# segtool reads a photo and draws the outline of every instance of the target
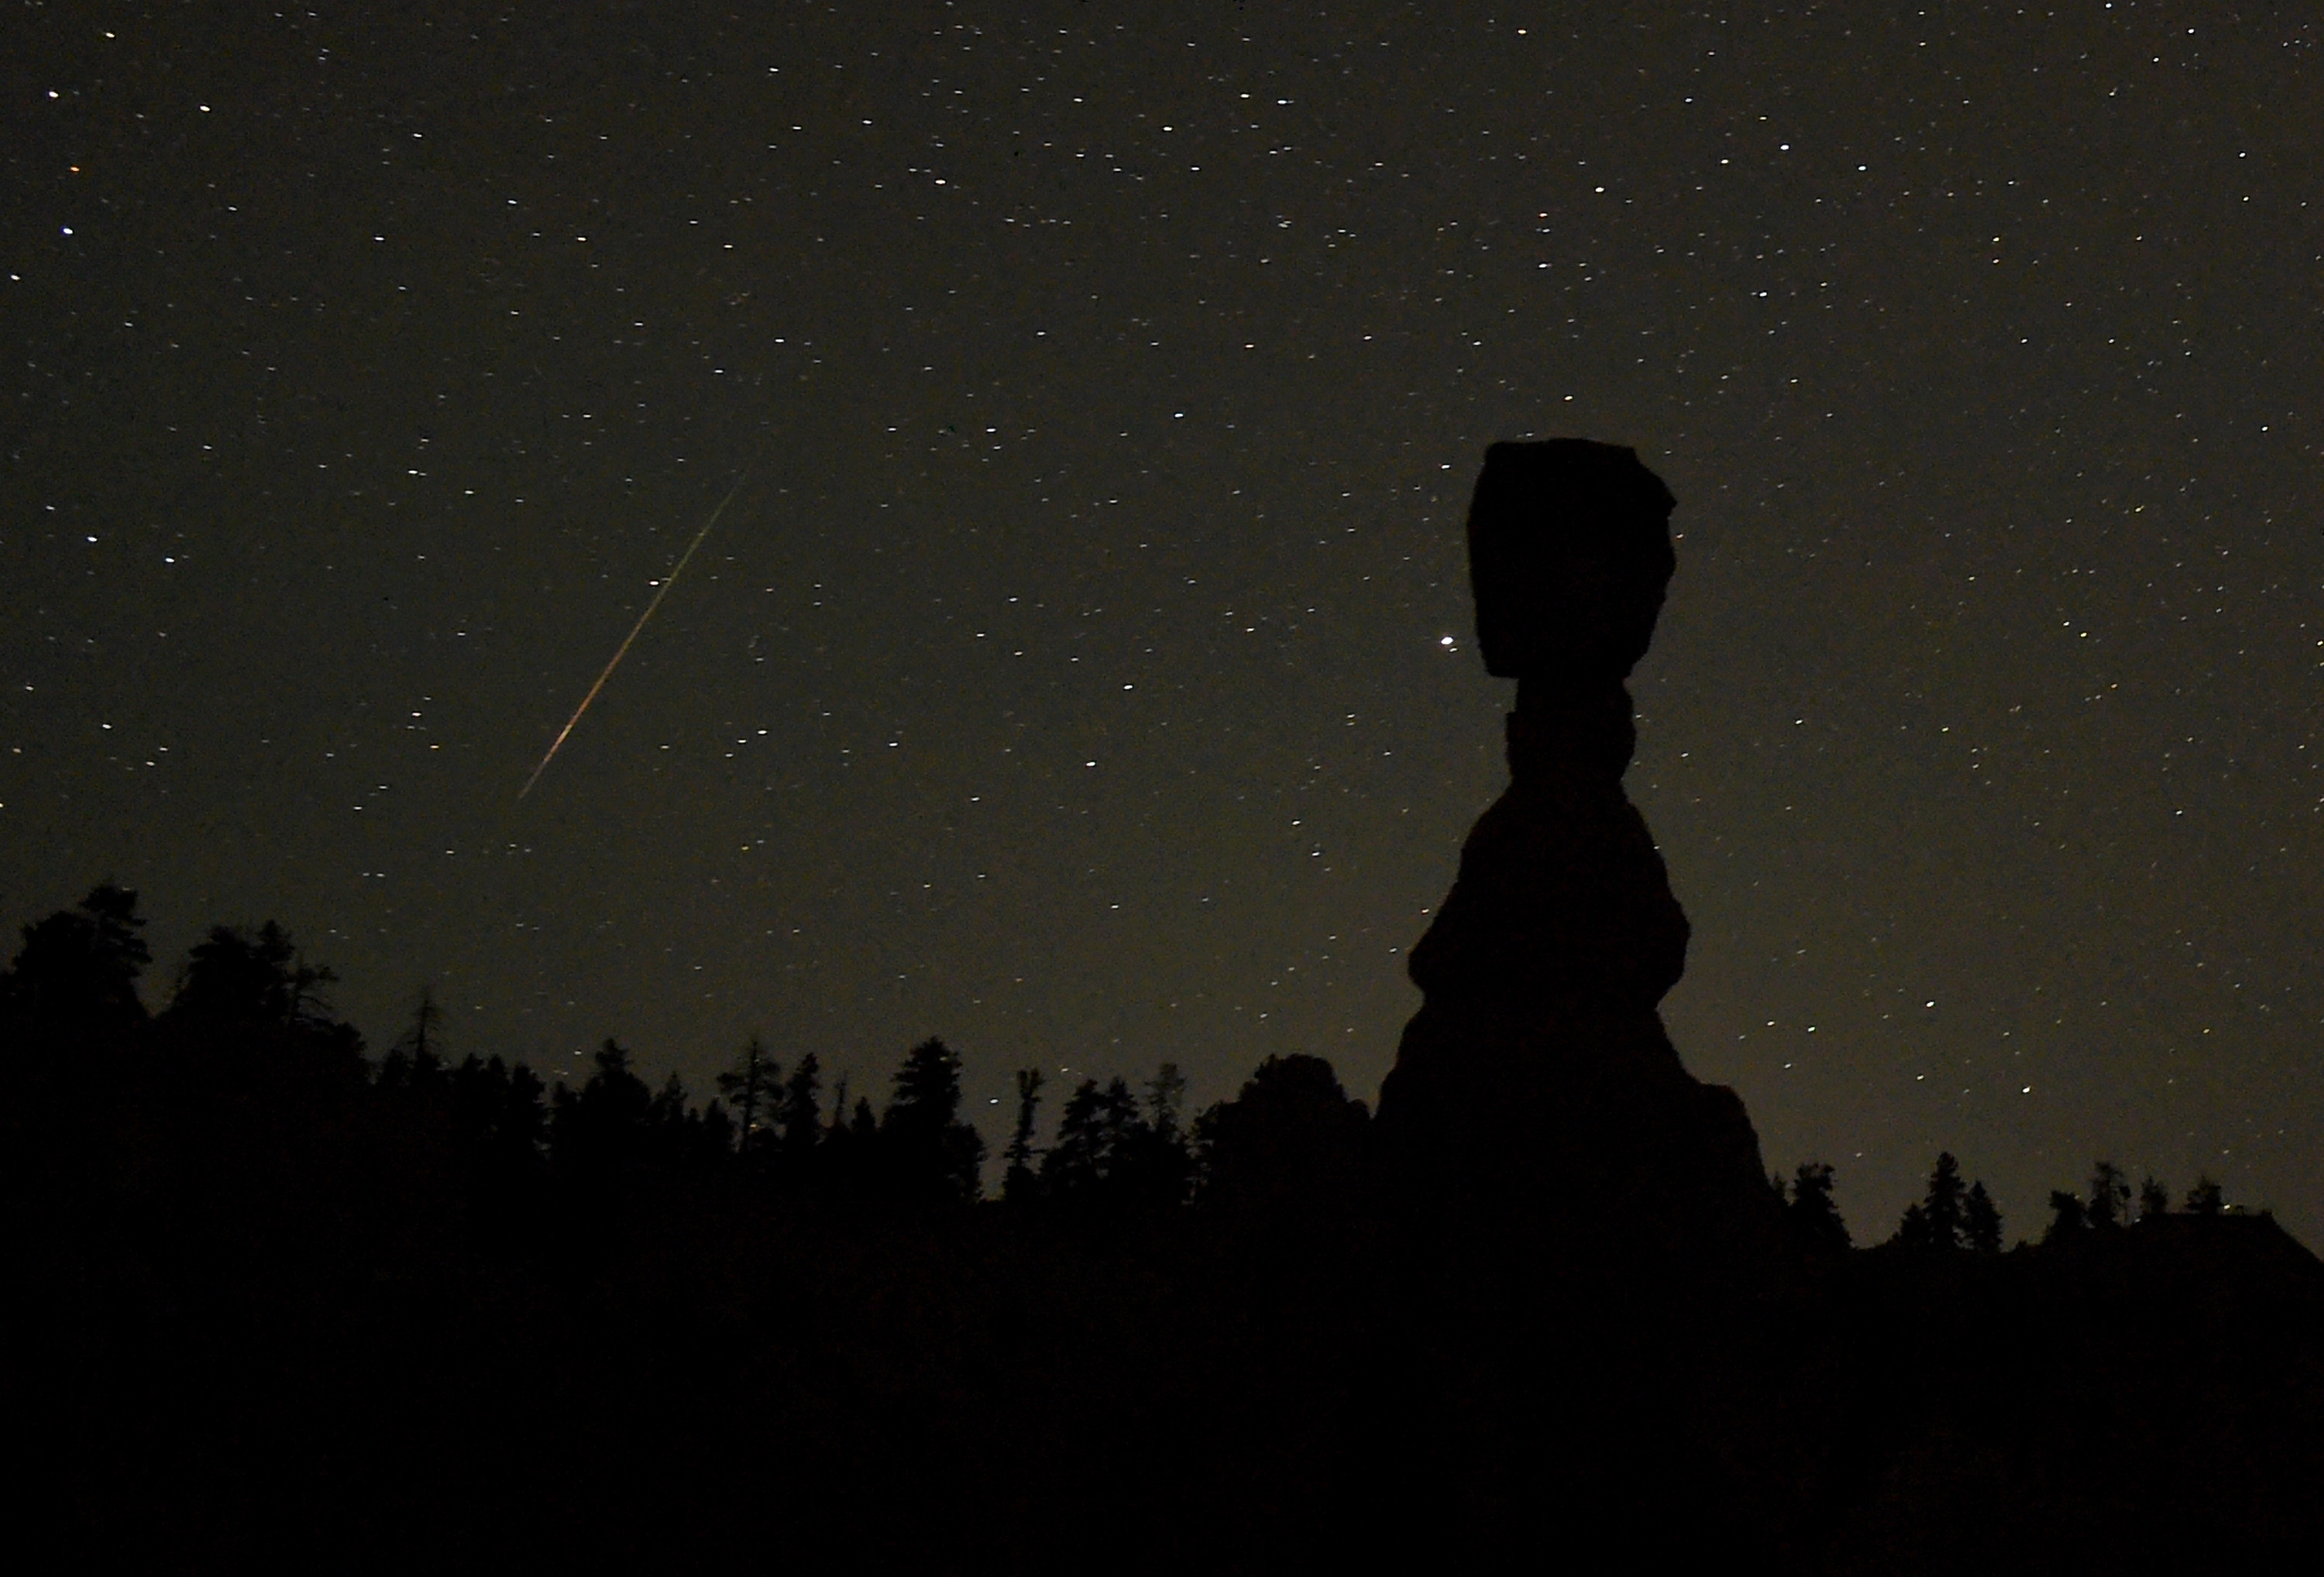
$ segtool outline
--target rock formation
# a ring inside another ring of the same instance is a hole
[[[1647,829],[1620,784],[1636,742],[1627,678],[1646,649],[1675,563],[1666,522],[1675,501],[1628,447],[1560,439],[1489,448],[1468,526],[1480,647],[1489,672],[1518,682],[1506,732],[1511,785],[1471,830],[1453,889],[1408,962],[1424,998],[1382,1090],[1375,1133],[1379,1178],[1396,1245],[1390,1290],[1400,1309],[1382,1370],[1400,1390],[1385,1426],[1395,1437],[1429,1437],[1434,1487],[1413,1489],[1413,1526],[1457,1527],[1474,1547],[1565,1538],[1545,1529],[1654,1526],[1665,1550],[1723,1547],[1761,1513],[1722,1416],[1759,1415],[1729,1383],[1753,1371],[1720,1355],[1766,1322],[1745,1313],[1784,1283],[1784,1232],[1749,1120],[1733,1092],[1696,1081],[1679,1062],[1656,1009],[1683,972],[1689,930]],[[1673,1502],[1663,1490],[1675,1482],[1697,1486]]]
[[[1426,1001],[1406,1029],[1380,1101],[1381,1137],[1394,1186],[1413,1206],[1489,1217],[1564,1264],[1546,1268],[1564,1278],[1609,1272],[1627,1281],[1749,1277],[1780,1234],[1755,1134],[1733,1093],[1693,1080],[1680,1063],[1655,1010],[1683,972],[1689,930],[1647,829],[1620,785],[1636,741],[1627,679],[1649,642],[1675,561],[1666,522],[1675,501],[1629,448],[1571,439],[1490,447],[1467,525],[1480,644],[1489,672],[1518,680],[1516,708],[1506,719],[1511,785],[1471,832],[1453,889],[1408,963]]]
[[[1687,926],[1645,822],[1621,790],[1636,736],[1626,681],[1652,638],[1671,574],[1671,493],[1628,447],[1563,438],[1547,444],[1493,444],[1469,512],[1469,566],[1485,668],[1518,684],[1508,722],[1508,789],[1475,822],[1450,895],[1410,958],[1425,1002],[1405,1031],[1372,1132],[1390,1243],[1379,1463],[1416,1464],[1403,1442],[1428,1440],[1412,1481],[1386,1483],[1416,1545],[1455,1536],[1470,1552],[1568,1549],[1587,1535],[1678,1558],[1766,1542],[1797,1500],[1764,1482],[1776,1457],[1759,1444],[1774,1374],[1758,1360],[1796,1267],[1743,1102],[1681,1067],[1656,1009],[1687,963]]]
[[[1372,1132],[1392,1250],[1380,1461],[1414,1461],[1392,1442],[1430,1440],[1419,1477],[1400,1489],[1406,1529],[1449,1531],[1471,1549],[1554,1549],[1580,1537],[1639,1537],[1667,1556],[1726,1548],[1785,1499],[1758,1492],[1739,1462],[1759,1367],[1733,1361],[1788,1278],[1781,1212],[1740,1100],[1681,1067],[1656,1009],[1687,963],[1687,926],[1645,822],[1621,790],[1636,736],[1626,683],[1652,638],[1671,574],[1671,493],[1628,447],[1562,438],[1546,444],[1493,444],[1469,510],[1469,567],[1485,668],[1518,686],[1508,716],[1508,786],[1469,835],[1452,890],[1410,958],[1425,1002],[1405,1031]]]
[[[1772,1250],[1780,1232],[1751,1124],[1730,1089],[1695,1083],[1665,1034],[1656,1007],[1686,967],[1687,927],[1644,820],[1621,790],[1637,737],[1626,681],[1648,646],[1671,574],[1671,493],[1628,447],[1557,438],[1545,444],[1493,444],[1469,512],[1469,565],[1485,669],[1517,682],[1517,707],[1508,715],[1508,788],[1470,833],[1453,890],[1410,957],[1413,981],[1425,995],[1380,1093],[1380,1140],[1390,1185],[1405,1208],[1489,1222],[1503,1252],[1551,1259],[1540,1269],[1560,1278],[1735,1279]]]

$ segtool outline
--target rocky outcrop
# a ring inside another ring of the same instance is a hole
[[[1480,648],[1489,671],[1518,682],[1506,732],[1511,784],[1471,832],[1453,888],[1408,964],[1425,996],[1382,1090],[1374,1136],[1398,1312],[1383,1360],[1385,1427],[1395,1439],[1429,1439],[1425,1461],[1383,1450],[1417,1476],[1392,1488],[1411,1529],[1453,1530],[1472,1554],[1645,1539],[1661,1557],[1770,1545],[1796,1497],[1755,1481],[1783,1453],[1740,1447],[1771,1414],[1770,1371],[1745,1357],[1788,1277],[1780,1209],[1740,1101],[1685,1071],[1656,1011],[1683,970],[1689,930],[1651,836],[1620,784],[1636,742],[1627,678],[1648,645],[1674,562],[1667,522],[1674,499],[1628,447],[1562,440],[1493,446],[1476,489],[1468,530]]]
[[[1610,1276],[1624,1283],[1748,1279],[1776,1246],[1780,1229],[1750,1122],[1732,1092],[1697,1082],[1680,1063],[1655,1010],[1683,972],[1689,931],[1647,828],[1620,785],[1636,742],[1627,678],[1648,646],[1675,561],[1666,522],[1675,501],[1629,448],[1576,440],[1493,446],[1476,489],[1468,530],[1480,646],[1489,672],[1517,680],[1517,705],[1506,720],[1510,786],[1471,832],[1454,887],[1409,961],[1425,1004],[1407,1028],[1380,1101],[1380,1140],[1395,1189],[1406,1206],[1489,1220],[1503,1246],[1516,1239],[1559,1262],[1543,1268],[1563,1280]]]

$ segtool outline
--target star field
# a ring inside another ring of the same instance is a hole
[[[161,968],[208,923],[277,918],[344,978],[335,1001],[380,1043],[432,981],[466,1048],[567,1065],[608,1034],[700,1090],[754,1028],[876,1090],[912,1039],[945,1035],[986,1101],[1023,1065],[1138,1074],[1175,1057],[1205,1102],[1269,1052],[1320,1051],[1369,1099],[1417,1001],[1401,967],[1502,774],[1499,715],[1511,697],[1472,653],[1461,519],[1487,442],[1566,433],[1633,444],[1678,496],[1679,575],[1635,692],[1641,744],[1628,779],[1696,930],[1665,1019],[1692,1069],[1743,1094],[1772,1167],[1830,1159],[1858,1237],[1884,1237],[1941,1146],[1996,1190],[2015,1237],[2100,1154],[2184,1187],[2200,1169],[2324,1242],[2324,996],[2317,982],[2324,566],[2318,511],[2322,33],[2297,7],[2151,4],[1810,8],[1118,5],[1113,4],[244,9],[20,5],[0,29],[10,124],[0,195],[0,890],[13,924],[70,901],[107,873],[142,890]],[[747,467],[742,493],[530,796],[516,790],[695,531]]]

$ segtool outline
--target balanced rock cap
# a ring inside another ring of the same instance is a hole
[[[1576,439],[1495,443],[1488,450],[1467,522],[1479,645],[1489,672],[1501,678],[1536,677],[1563,685],[1625,680],[1648,646],[1675,561],[1666,522],[1676,500],[1628,447]]]

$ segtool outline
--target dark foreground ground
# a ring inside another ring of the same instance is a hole
[[[778,1571],[811,1560],[878,1571],[1295,1572],[1400,1560],[1465,1566],[1512,1547],[1527,1565],[1651,1569],[1669,1556],[1707,1570],[1882,1573],[2316,1571],[2324,1542],[2324,1267],[2264,1218],[2171,1216],[1994,1256],[1873,1249],[1812,1258],[1783,1298],[1638,1319],[1571,1306],[1520,1333],[1524,1395],[1493,1394],[1500,1360],[1438,1319],[1434,1358],[1416,1359],[1400,1252],[1364,1190],[1296,1189],[1176,1208],[873,1204],[674,1171],[576,1181],[540,1168],[490,1176],[358,1082],[258,1053],[91,1061],[16,1054],[1,1068],[1,1411],[15,1441],[11,1541],[82,1569],[607,1566]]]

